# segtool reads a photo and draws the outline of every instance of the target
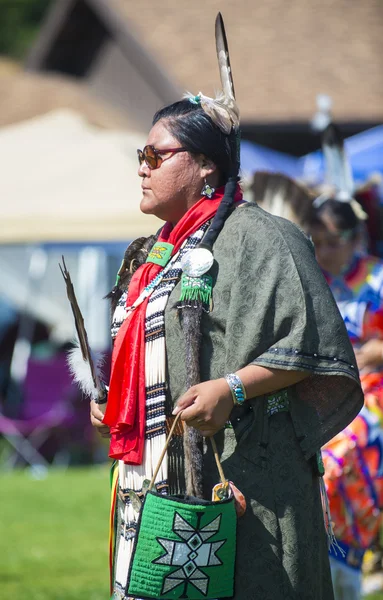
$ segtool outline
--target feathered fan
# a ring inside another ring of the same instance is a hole
[[[103,363],[103,359],[102,355],[93,355],[90,349],[86,330],[85,329],[83,316],[79,307],[70,275],[65,263],[64,257],[62,257],[63,266],[59,265],[62,274],[66,285],[67,294],[71,307],[74,318],[78,339],[78,343],[68,354],[68,364],[72,375],[74,379],[78,384],[84,395],[100,404],[105,402],[107,393],[106,388],[102,380],[102,376],[100,368]]]

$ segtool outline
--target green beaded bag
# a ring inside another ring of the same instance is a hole
[[[165,496],[151,490],[178,418],[171,430],[142,506],[138,522],[134,548],[129,571],[127,596],[134,598],[157,599],[171,599],[186,598],[195,600],[204,599],[231,598],[234,594],[234,582],[236,543],[236,514],[233,496],[217,501],[207,501],[189,496]],[[218,463],[222,484],[226,485],[221,465]],[[215,452],[217,462],[218,454]]]

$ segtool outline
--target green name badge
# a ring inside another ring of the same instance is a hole
[[[150,252],[146,261],[148,263],[153,263],[165,267],[169,260],[173,251],[174,245],[166,242],[156,242],[152,248]]]

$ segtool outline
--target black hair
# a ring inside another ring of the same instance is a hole
[[[199,246],[211,250],[213,245],[233,207],[239,171],[239,133],[232,129],[229,135],[224,134],[203,110],[199,103],[195,104],[188,99],[184,99],[162,109],[155,114],[153,121],[153,125],[162,119],[168,119],[168,129],[191,154],[203,154],[215,164],[219,170],[221,177],[221,185],[225,184],[225,192],[212,223]]]
[[[222,186],[227,183],[232,167],[233,160],[229,136],[225,135],[203,110],[200,104],[195,104],[187,99],[184,99],[161,109],[154,116],[153,121],[153,125],[165,118],[168,122],[166,126],[170,132],[188,152],[195,155],[202,154],[214,163],[219,171],[221,178],[220,182]]]
[[[322,203],[317,209],[314,201],[314,208],[312,220],[312,225],[319,225],[323,226],[323,217],[327,216],[331,221],[339,232],[344,232],[349,231],[353,233],[352,238],[355,238],[359,230],[360,222],[349,202],[343,202],[335,199],[329,198]]]

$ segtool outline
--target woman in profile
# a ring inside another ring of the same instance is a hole
[[[315,260],[311,244],[295,225],[266,213],[254,203],[244,203],[238,180],[238,110],[234,104],[197,95],[169,105],[155,114],[145,148],[138,153],[142,191],[141,210],[166,222],[155,239],[142,240],[128,249],[114,294],[115,304],[113,323],[114,345],[110,386],[105,414],[92,402],[92,423],[106,434],[111,433],[110,456],[118,461],[116,473],[112,578],[113,599],[129,599],[129,568],[140,505],[131,500],[142,494],[144,479],[151,479],[170,424],[180,411],[183,425],[175,436],[155,483],[163,494],[186,494],[209,499],[218,478],[212,450],[204,440],[214,434],[226,477],[245,495],[247,506],[244,515],[238,519],[235,599],[254,598],[277,600],[330,600],[333,596],[320,490],[319,449],[356,416],[363,402],[354,355],[336,305]],[[189,585],[189,598],[205,597]],[[177,588],[168,597],[179,598]]]

